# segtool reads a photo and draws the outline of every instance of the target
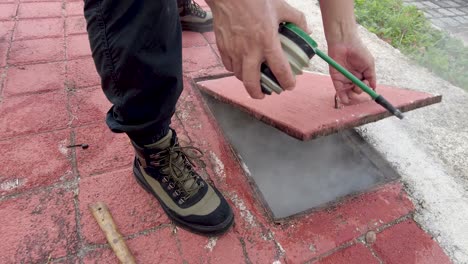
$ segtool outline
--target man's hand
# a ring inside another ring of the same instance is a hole
[[[261,92],[260,81],[260,66],[262,62],[266,61],[282,88],[289,90],[293,89],[295,85],[295,80],[287,59],[282,50],[278,34],[278,27],[281,22],[292,22],[307,32],[309,32],[304,14],[292,7],[283,0],[206,0],[214,16],[214,30],[218,47],[223,63],[227,70],[233,72],[238,79],[242,80],[247,91],[253,98],[260,99],[266,96]]]
[[[328,46],[328,52],[330,56],[358,78],[362,80],[369,86],[374,89],[376,88],[376,79],[374,59],[368,50],[362,43],[358,35],[354,12],[354,0],[320,0],[320,5],[323,23]],[[350,99],[363,91],[359,88],[340,73],[330,66],[330,74],[338,96],[343,104],[348,104]]]
[[[374,89],[376,88],[376,77],[374,59],[371,54],[357,37],[353,40],[345,43],[329,43],[328,50],[329,56],[335,60],[367,85]],[[363,91],[335,69],[330,66],[330,74],[339,99],[344,104],[348,104],[352,98],[361,93]]]

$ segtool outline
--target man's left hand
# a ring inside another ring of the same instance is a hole
[[[376,78],[374,58],[366,47],[362,43],[360,39],[357,37],[351,41],[344,43],[329,43],[328,48],[328,55],[366,84],[375,90],[376,86]],[[363,91],[335,69],[330,66],[330,74],[339,99],[344,104],[349,104],[350,100],[363,92]]]

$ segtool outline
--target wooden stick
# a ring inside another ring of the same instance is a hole
[[[106,237],[108,242],[109,243],[120,262],[124,264],[136,264],[135,260],[133,256],[126,245],[123,237],[118,231],[114,221],[106,205],[102,202],[97,202],[97,203],[89,205],[89,209],[92,213]]]

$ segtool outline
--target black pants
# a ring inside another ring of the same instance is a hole
[[[168,129],[178,99],[182,90],[182,64],[181,29],[178,15],[177,2],[173,0],[85,0],[84,12],[94,61],[102,82],[102,88],[106,96],[113,105],[106,117],[107,126],[114,132],[125,132],[132,138],[150,137],[160,134]]]

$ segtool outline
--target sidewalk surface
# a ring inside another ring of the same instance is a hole
[[[423,11],[426,17],[436,26],[443,30],[447,31],[460,38],[468,45],[468,0],[405,0],[405,2],[416,6]]]
[[[100,83],[91,58],[82,11],[83,1],[49,2],[17,2],[13,0],[0,0],[0,235],[0,263],[118,263],[106,242],[105,238],[87,208],[89,204],[102,200],[108,205],[116,223],[139,263],[450,263],[449,259],[431,236],[424,232],[413,219],[414,207],[400,182],[394,182],[346,200],[335,206],[311,213],[280,224],[274,224],[269,218],[252,190],[246,177],[214,119],[207,109],[192,78],[226,74],[215,47],[213,34],[183,33],[183,45],[185,86],[173,123],[183,141],[193,143],[205,152],[206,167],[203,171],[224,194],[235,211],[236,225],[224,236],[207,238],[195,235],[175,227],[167,218],[155,200],[140,188],[133,179],[131,168],[133,153],[128,140],[124,135],[110,133],[103,121],[109,104],[98,87]],[[90,144],[88,149],[65,147],[76,143]]]

